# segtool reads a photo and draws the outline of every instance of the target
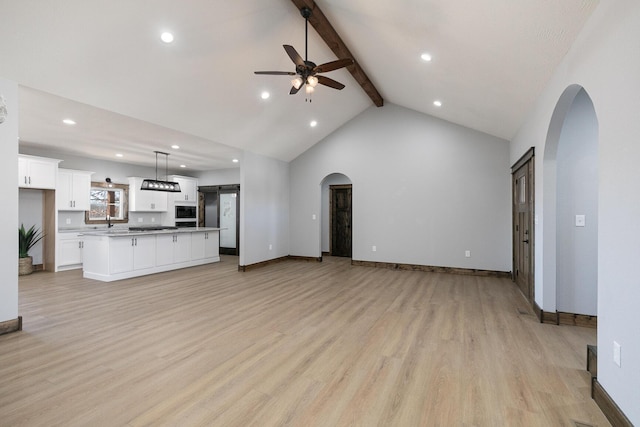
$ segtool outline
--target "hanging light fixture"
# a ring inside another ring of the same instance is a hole
[[[168,177],[168,153],[157,151],[155,151],[156,159],[156,179],[144,179],[141,186],[141,190],[163,191],[166,192],[181,192],[179,183],[167,181]],[[165,167],[165,181],[158,180],[158,154],[164,155],[166,160]]]

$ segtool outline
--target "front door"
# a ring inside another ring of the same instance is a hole
[[[534,239],[533,233],[534,199],[534,152],[532,147],[512,168],[512,184],[513,240],[513,279],[530,303],[534,303],[534,283],[533,279],[534,271],[534,255],[533,251]]]
[[[330,207],[331,213],[330,218],[331,224],[330,228],[331,232],[331,256],[352,257],[352,232],[351,228],[352,222],[352,185],[332,185],[330,188]]]

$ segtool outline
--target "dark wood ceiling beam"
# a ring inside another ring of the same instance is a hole
[[[291,0],[300,11],[304,7],[308,7],[312,12],[308,21],[338,58],[351,58],[354,62],[354,64],[346,68],[372,100],[376,106],[381,107],[384,103],[383,98],[368,77],[365,72],[354,57],[324,14],[313,0]]]

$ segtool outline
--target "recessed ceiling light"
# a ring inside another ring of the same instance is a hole
[[[63,119],[63,123],[69,125],[74,125],[77,123],[74,120],[70,119]]]
[[[180,168],[186,168],[186,165],[182,164],[181,163]]]
[[[118,153],[115,154],[116,157],[121,157],[119,158],[124,157],[123,154],[119,153]]]
[[[421,55],[421,59],[426,62],[430,62],[432,59],[431,55],[428,53],[424,53]]]
[[[441,107],[442,106],[442,102],[438,100],[437,100],[433,102],[433,105],[437,107]]]
[[[175,144],[170,147],[173,149],[179,149],[180,147],[181,146]]]
[[[265,91],[261,93],[261,98],[264,100],[268,99],[270,97],[270,93],[266,91]]]
[[[312,120],[310,123],[311,128],[312,127],[316,127],[318,123],[317,122],[316,120]]]
[[[234,158],[232,161],[234,163],[238,163],[239,161],[239,160]]]
[[[172,43],[174,39],[174,37],[172,33],[168,32],[163,32],[161,35],[161,40],[165,43]]]

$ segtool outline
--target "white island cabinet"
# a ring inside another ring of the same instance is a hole
[[[183,263],[191,260],[191,242],[193,234],[199,235],[205,232],[193,233],[177,233],[157,235],[156,246],[157,244],[156,261],[157,265],[166,265],[170,264]]]
[[[192,259],[196,260],[210,258],[218,255],[219,251],[219,232],[204,232],[200,233],[193,233],[191,240],[191,255]]]
[[[133,231],[123,230],[116,230],[89,232],[83,234],[84,245],[83,256],[83,277],[103,281],[112,281],[183,268],[220,261],[218,241],[219,237],[219,228],[186,228],[175,230]],[[217,244],[211,243],[206,251],[203,258],[199,250],[195,257],[192,250],[194,240],[198,242],[208,240]]]

